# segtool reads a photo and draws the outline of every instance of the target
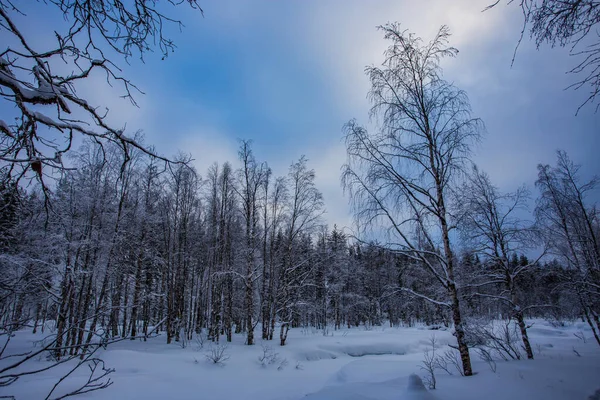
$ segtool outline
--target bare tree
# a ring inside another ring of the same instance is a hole
[[[538,48],[544,44],[570,48],[570,55],[578,59],[577,64],[567,72],[582,77],[570,86],[570,88],[579,89],[583,87],[589,88],[589,92],[584,102],[579,106],[578,111],[587,104],[596,102],[600,93],[600,33],[598,29],[600,22],[600,2],[592,0],[509,0],[508,3],[518,3],[523,13],[523,25],[518,45],[521,42],[527,30]],[[498,0],[485,9],[493,8],[499,4],[501,0]],[[596,111],[600,108],[600,102],[596,106]]]
[[[450,234],[452,227],[447,198],[468,155],[470,142],[478,137],[482,124],[478,119],[472,118],[467,94],[442,79],[440,63],[442,58],[456,56],[457,50],[448,46],[449,32],[448,27],[442,26],[432,41],[425,44],[413,34],[402,30],[397,23],[379,27],[391,44],[385,53],[385,60],[381,67],[367,67],[366,71],[372,86],[369,96],[372,104],[371,113],[380,123],[380,128],[375,133],[369,132],[352,120],[344,126],[348,158],[347,164],[343,168],[342,182],[345,189],[350,195],[357,220],[368,226],[386,226],[390,241],[387,246],[405,255],[432,275],[444,292],[441,299],[427,297],[431,302],[446,307],[451,311],[465,375],[472,375],[469,353],[464,335]],[[423,296],[405,287],[412,295]]]
[[[245,257],[246,269],[243,278],[245,289],[245,297],[247,336],[246,345],[254,345],[254,329],[255,325],[254,318],[254,288],[255,282],[260,276],[257,270],[256,255],[258,244],[259,217],[258,202],[259,192],[262,186],[265,185],[265,178],[267,169],[266,165],[257,163],[250,147],[251,143],[248,141],[243,141],[239,151],[239,156],[242,163],[242,168],[239,172],[240,178],[239,190],[236,190],[241,199],[242,213],[245,224]]]
[[[235,214],[237,209],[234,174],[231,165],[227,162],[220,168],[215,164],[210,168],[208,177],[210,189],[208,204],[208,223],[210,239],[209,248],[209,277],[208,281],[210,293],[209,339],[219,341],[219,335],[225,332],[228,342],[232,341],[233,308],[233,280],[235,273],[234,268],[234,247],[236,235],[239,227],[235,223]]]
[[[271,192],[269,192],[269,183],[268,178],[271,174],[267,173],[264,188],[265,190],[263,202],[263,228],[264,232],[263,239],[263,286],[262,305],[261,309],[262,315],[262,339],[273,340],[277,308],[276,309],[277,278],[276,259],[280,249],[276,245],[276,237],[281,230],[284,222],[285,214],[285,205],[288,201],[288,188],[284,177],[279,177],[275,179]]]
[[[119,85],[123,91],[123,96],[136,105],[133,94],[142,92],[127,78],[123,76],[117,64],[118,58],[142,57],[156,47],[165,58],[176,46],[164,33],[165,27],[172,23],[181,26],[180,22],[169,17],[158,8],[156,1],[138,0],[127,2],[113,0],[94,2],[79,0],[53,0],[34,3],[16,0],[0,0],[0,32],[6,47],[0,53],[0,98],[8,104],[12,114],[8,120],[0,119],[0,160],[9,165],[9,176],[19,181],[29,170],[34,171],[29,176],[38,178],[44,188],[43,174],[47,166],[50,171],[63,168],[63,155],[69,152],[76,137],[88,137],[100,143],[112,142],[118,144],[125,155],[124,162],[128,162],[131,149],[136,148],[153,156],[157,156],[153,151],[125,133],[123,129],[111,127],[107,122],[108,109],[94,106],[91,99],[82,98],[77,90],[86,81],[97,77],[105,79],[107,85]],[[35,32],[31,32],[25,13],[27,3],[35,4],[35,7],[49,7],[48,12],[61,13],[68,24],[60,23],[54,32],[54,43],[47,48],[37,48],[34,42]],[[194,9],[200,9],[197,0],[187,0],[188,5]],[[173,7],[184,2],[168,1]]]
[[[300,268],[307,260],[294,260],[295,250],[302,235],[313,231],[318,225],[323,212],[323,198],[321,193],[314,184],[315,174],[314,170],[308,169],[306,157],[302,156],[299,160],[290,166],[288,177],[288,184],[290,188],[288,224],[286,230],[283,264],[281,268],[279,292],[279,314],[282,319],[280,335],[280,345],[284,347],[293,316],[293,309],[300,287],[309,275],[301,273]]]
[[[115,273],[114,264],[119,263],[124,271],[128,266],[119,259],[122,254],[126,223],[130,221],[131,204],[126,198],[134,197],[131,181],[135,173],[137,153],[131,152],[132,159],[124,171],[120,169],[122,154],[112,143],[102,148],[94,143],[86,143],[80,151],[73,153],[75,170],[65,171],[52,196],[53,212],[44,221],[38,195],[21,202],[18,223],[14,228],[21,232],[26,244],[11,246],[10,252],[0,259],[0,266],[6,278],[12,278],[11,265],[20,271],[19,279],[0,289],[0,307],[3,317],[0,323],[0,386],[10,386],[23,376],[39,374],[65,364],[66,369],[49,388],[48,398],[62,398],[105,388],[112,384],[108,376],[112,372],[96,354],[97,349],[122,338],[112,339],[104,321],[109,320],[111,327],[114,315],[119,316],[120,306],[107,307],[107,298],[113,298],[109,292],[109,283],[114,283],[120,275]],[[36,334],[42,299],[44,303],[40,327],[42,336],[34,349],[16,355],[11,347],[11,339],[18,329],[25,327],[35,318],[33,325]],[[88,380],[78,388],[74,387],[67,393],[62,384],[72,377],[77,369],[89,369]],[[49,362],[40,364],[36,361],[45,355]],[[3,315],[9,310],[12,317],[10,321]],[[44,332],[47,325],[55,330]],[[33,318],[32,307],[36,310]]]
[[[538,178],[536,185],[540,191],[535,212],[538,222],[543,228],[545,239],[552,252],[563,259],[568,267],[577,271],[577,275],[572,275],[568,282],[570,288],[579,300],[581,307],[599,345],[600,343],[600,242],[598,236],[600,231],[597,211],[595,205],[589,204],[586,196],[598,186],[598,177],[593,177],[589,182],[581,182],[580,167],[572,162],[564,151],[558,151],[557,166],[538,165]]]
[[[69,348],[64,346],[57,348],[57,335],[49,335],[42,341],[37,349],[12,355],[7,349],[14,334],[11,326],[0,325],[0,360],[2,364],[0,371],[0,387],[8,387],[23,377],[30,375],[40,374],[70,362],[70,368],[54,384],[47,393],[46,399],[61,399],[95,391],[109,387],[112,383],[109,375],[115,370],[107,367],[102,360],[95,356],[96,351],[103,346],[98,341],[92,345],[81,356],[73,355],[39,365],[35,363],[36,359],[49,354],[54,354],[58,350],[64,350]],[[76,370],[83,369],[84,365],[89,367],[87,378],[85,382],[66,392],[61,386]],[[15,398],[12,396],[1,396],[5,398]]]
[[[462,236],[475,253],[482,257],[484,268],[476,273],[476,278],[472,285],[475,289],[475,295],[501,301],[510,308],[512,316],[519,326],[524,348],[529,359],[533,359],[533,352],[530,344],[524,319],[524,312],[533,305],[526,308],[518,297],[517,282],[523,273],[536,264],[545,251],[535,261],[522,264],[513,262],[510,257],[517,253],[530,250],[536,246],[534,228],[526,223],[518,213],[526,211],[528,196],[526,188],[522,187],[511,193],[502,194],[490,181],[489,176],[474,166],[468,181],[457,194],[456,200],[459,211],[459,227]],[[498,293],[485,293],[477,290],[491,285],[502,285]]]
[[[164,240],[165,250],[164,259],[168,281],[167,287],[168,305],[167,332],[168,344],[172,336],[178,343],[181,339],[181,333],[182,329],[188,334],[187,339],[192,329],[189,325],[191,310],[190,303],[186,301],[187,293],[190,288],[187,283],[191,282],[192,256],[191,248],[193,235],[192,230],[197,223],[199,210],[199,199],[197,198],[200,181],[195,169],[188,167],[185,162],[171,170],[171,175],[164,185],[170,187],[170,194],[163,199],[162,210],[164,217]]]

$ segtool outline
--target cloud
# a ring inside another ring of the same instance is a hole
[[[199,127],[191,127],[182,134],[179,139],[173,143],[173,147],[180,150],[185,153],[191,154],[193,158],[193,164],[200,175],[204,177],[209,167],[215,163],[221,165],[227,161],[231,163],[234,168],[238,166],[238,157],[237,153],[238,143],[234,140],[230,139],[230,136],[214,128],[197,126]]]
[[[317,186],[325,195],[328,223],[350,225],[349,207],[339,184],[340,168],[346,158],[341,140],[341,125],[352,118],[368,124],[368,80],[364,73],[364,66],[379,63],[387,44],[375,26],[395,21],[428,41],[442,24],[448,25],[453,33],[451,44],[460,50],[457,58],[443,61],[444,76],[469,94],[475,115],[484,119],[488,133],[475,149],[475,161],[505,190],[525,183],[533,184],[537,162],[554,162],[554,150],[565,148],[575,161],[583,163],[587,172],[600,170],[595,151],[599,146],[600,117],[586,110],[578,117],[572,116],[583,94],[563,90],[573,78],[564,74],[573,61],[560,49],[538,51],[527,39],[521,44],[514,67],[510,65],[522,22],[519,6],[499,4],[497,8],[481,13],[490,0],[383,0],[375,2],[356,0],[333,0],[313,2],[288,2],[224,0],[203,5],[205,16],[189,12],[188,7],[177,7],[172,15],[185,23],[184,33],[172,32],[179,49],[162,62],[157,54],[147,56],[146,65],[134,59],[123,71],[147,94],[138,97],[139,110],[118,97],[121,91],[107,87],[102,79],[92,80],[81,92],[93,103],[110,108],[109,121],[119,127],[127,123],[128,131],[144,129],[147,143],[154,145],[160,153],[172,157],[179,149],[191,154],[201,175],[214,161],[237,163],[238,138],[252,139],[256,158],[269,163],[275,175],[286,175],[290,164],[304,153],[317,174]]]
[[[497,39],[507,35],[497,33],[507,31],[502,28],[506,23],[510,13],[503,7],[482,14],[481,10],[490,3],[486,0],[464,0],[448,2],[444,0],[416,1],[395,1],[363,2],[354,1],[344,2],[320,2],[314,5],[309,21],[298,22],[306,25],[307,35],[299,46],[307,55],[307,62],[327,76],[326,81],[331,82],[332,94],[340,109],[351,110],[365,114],[368,107],[365,97],[370,85],[363,72],[366,65],[377,64],[383,59],[383,52],[387,45],[376,26],[395,21],[399,21],[403,27],[426,40],[430,40],[442,25],[448,25],[452,33],[451,44],[458,48],[480,48],[491,38]]]
[[[352,223],[352,218],[350,214],[350,207],[347,199],[342,191],[340,181],[341,167],[346,161],[346,152],[344,144],[340,141],[329,146],[329,147],[312,150],[314,155],[310,161],[310,166],[315,169],[316,175],[315,183],[317,187],[323,194],[326,206],[326,212],[325,217],[331,229],[335,223],[340,228],[351,227]]]

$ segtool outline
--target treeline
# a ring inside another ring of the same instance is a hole
[[[287,176],[273,177],[268,164],[255,161],[249,142],[241,143],[238,170],[227,163],[210,167],[203,179],[182,156],[179,162],[166,166],[140,152],[123,153],[116,148],[88,143],[73,157],[73,169],[65,170],[51,192],[27,191],[5,180],[2,187],[0,309],[2,328],[12,331],[29,324],[35,332],[51,326],[56,337],[56,358],[86,352],[87,346],[100,340],[143,336],[164,331],[167,342],[185,343],[201,332],[213,341],[231,341],[234,333],[244,333],[247,344],[253,344],[259,335],[264,341],[276,338],[284,346],[290,327],[310,326],[325,330],[356,326],[413,324],[418,321],[450,327],[452,319],[448,305],[434,301],[436,284],[420,261],[387,246],[353,240],[336,227],[329,231],[321,218],[324,211],[323,198],[314,183],[315,174],[304,157],[291,164]],[[590,297],[572,290],[582,278],[579,271],[558,261],[542,262],[529,260],[522,253],[512,252],[506,266],[467,245],[456,257],[463,311],[467,317],[513,318],[516,304],[528,316],[551,316],[556,319],[583,317],[598,322]],[[478,231],[472,224],[462,224],[464,234]],[[471,203],[469,216],[476,215]]]
[[[34,332],[52,322],[58,340],[57,347],[72,354],[82,351],[100,335],[105,339],[146,335],[152,332],[165,332],[167,342],[185,342],[202,331],[213,341],[231,340],[233,333],[245,332],[247,344],[254,344],[256,335],[285,344],[290,327],[381,323],[384,312],[394,314],[398,296],[382,301],[384,290],[397,279],[392,256],[375,247],[363,249],[350,243],[338,228],[328,233],[321,218],[324,211],[323,197],[314,184],[315,175],[304,156],[292,164],[287,175],[275,178],[267,164],[256,162],[248,142],[242,143],[239,154],[241,167],[235,170],[229,163],[211,166],[203,179],[184,158],[167,166],[141,152],[123,153],[119,148],[88,143],[72,159],[72,169],[64,170],[52,191],[27,191],[4,179],[1,208],[2,268],[0,308],[2,326],[13,330],[32,323]]]

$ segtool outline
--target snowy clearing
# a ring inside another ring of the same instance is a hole
[[[225,351],[229,358],[222,364],[215,364],[206,359],[212,345],[205,341],[202,350],[194,340],[184,348],[178,345],[166,345],[162,336],[146,342],[128,340],[113,345],[98,354],[114,372],[110,376],[114,383],[109,388],[80,396],[87,399],[277,399],[308,399],[312,400],[337,399],[487,399],[588,399],[600,386],[600,347],[591,340],[585,343],[574,335],[580,331],[592,340],[586,324],[578,322],[566,327],[555,327],[539,319],[529,331],[536,354],[536,360],[498,361],[496,373],[472,351],[476,375],[468,378],[437,371],[437,390],[420,390],[415,382],[409,387],[409,376],[414,373],[423,376],[420,366],[431,335],[435,335],[442,347],[455,340],[449,331],[414,328],[375,327],[369,331],[363,328],[335,331],[329,337],[314,329],[292,329],[286,347],[279,347],[276,342],[263,343],[271,348],[264,351],[260,342],[254,346],[244,346],[244,335],[236,335]],[[15,395],[17,399],[42,399],[68,365],[48,372],[20,378],[15,384],[0,389],[0,395]],[[23,351],[43,336],[21,331],[13,338],[11,353]],[[64,383],[61,394],[88,375],[85,370],[78,370],[70,381]],[[266,354],[263,364],[258,360]],[[40,366],[47,361],[37,360]]]

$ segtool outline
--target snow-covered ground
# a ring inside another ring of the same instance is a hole
[[[185,349],[176,344],[166,345],[164,336],[147,341],[125,341],[115,344],[98,354],[115,372],[110,375],[114,383],[109,388],[80,396],[86,399],[260,399],[360,400],[373,399],[482,399],[486,400],[507,399],[513,400],[524,399],[586,399],[600,387],[600,349],[585,324],[577,322],[566,327],[557,328],[539,319],[529,331],[536,357],[533,361],[497,361],[496,373],[472,351],[475,375],[469,378],[437,371],[437,389],[432,391],[419,390],[416,380],[409,386],[409,376],[414,373],[422,375],[420,365],[431,335],[435,335],[442,346],[455,341],[449,331],[433,331],[423,328],[363,328],[335,331],[329,337],[313,329],[291,329],[286,347],[279,347],[277,341],[267,343],[277,355],[271,364],[261,365],[258,359],[264,354],[260,341],[254,346],[245,346],[243,335],[236,336],[225,352],[231,357],[222,366],[211,363],[204,357],[212,345],[205,343],[202,349],[192,340]],[[0,388],[0,396],[11,394],[20,399],[42,399],[64,369],[23,377],[9,387]],[[11,344],[12,352],[20,351],[42,336],[20,331]],[[587,338],[587,344],[573,334],[582,330]],[[85,375],[85,369],[76,372],[75,381]],[[65,383],[64,391],[75,382]]]

